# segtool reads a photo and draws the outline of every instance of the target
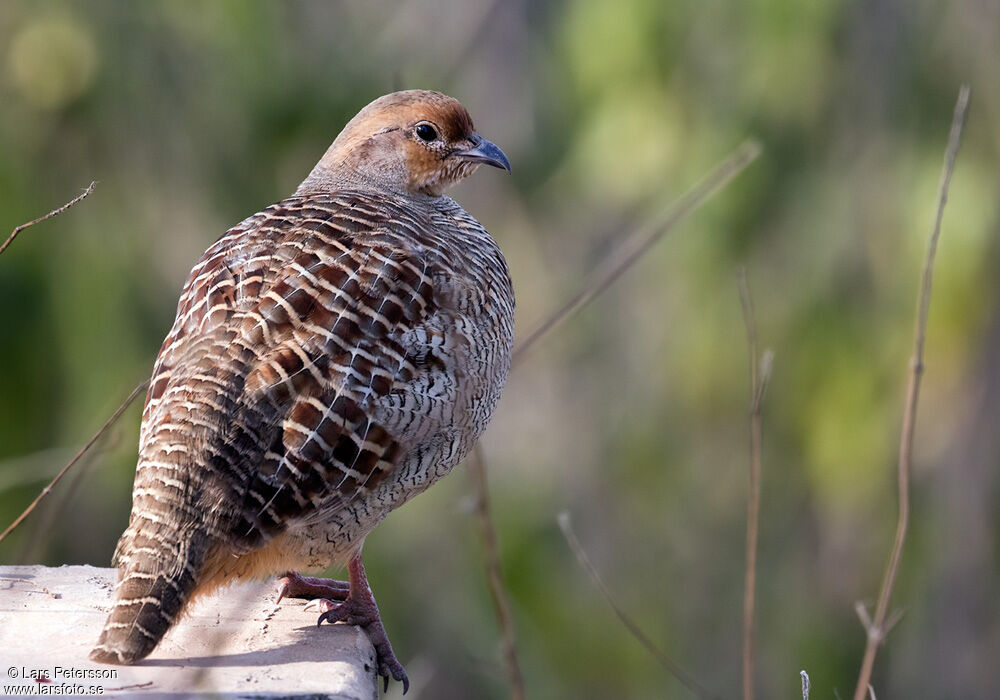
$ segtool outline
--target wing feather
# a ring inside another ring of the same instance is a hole
[[[214,455],[215,468],[227,472],[231,488],[210,490],[212,497],[228,499],[216,528],[251,549],[297,522],[309,522],[336,514],[346,503],[376,487],[393,472],[417,432],[433,431],[443,411],[425,411],[413,404],[413,384],[428,384],[428,373],[440,371],[445,361],[437,358],[433,339],[447,319],[434,283],[449,276],[448,263],[418,244],[413,232],[425,225],[391,204],[358,192],[289,199],[255,215],[223,236],[196,265],[181,296],[176,323],[158,357],[144,415],[143,438],[152,437],[177,407],[166,395],[198,372],[212,376],[217,397],[199,442],[204,453]]]

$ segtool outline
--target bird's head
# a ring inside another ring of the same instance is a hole
[[[510,171],[509,161],[499,148],[477,134],[468,112],[457,100],[437,92],[420,90],[409,90],[382,96],[366,106],[348,123],[309,176],[298,189],[299,194],[359,184],[372,185],[394,191],[439,196],[447,188],[473,172],[483,163]]]

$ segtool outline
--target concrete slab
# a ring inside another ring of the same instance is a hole
[[[317,610],[303,611],[305,601],[287,600],[276,606],[273,581],[233,586],[196,603],[190,613],[171,630],[150,657],[134,666],[109,666],[93,663],[86,657],[98,637],[110,607],[115,570],[83,566],[0,566],[0,690],[4,696],[25,692],[8,686],[30,687],[41,695],[135,695],[145,698],[186,696],[203,693],[233,697],[268,696],[334,698],[338,700],[377,700],[374,649],[362,630],[344,624],[316,626]]]

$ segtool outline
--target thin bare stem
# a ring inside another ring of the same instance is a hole
[[[473,478],[476,492],[475,510],[486,555],[486,564],[487,576],[495,613],[501,632],[503,654],[510,693],[512,700],[524,700],[526,696],[525,687],[516,651],[516,640],[513,619],[510,609],[509,597],[504,584],[496,532],[492,521],[484,462],[481,447],[477,444],[467,460],[469,470]]]
[[[657,661],[665,669],[697,697],[702,698],[710,698],[714,697],[710,692],[664,652],[642,631],[638,625],[618,604],[586,553],[573,530],[569,513],[564,511],[558,515],[558,523],[570,548],[581,566],[588,574],[612,609],[630,633]]]
[[[633,265],[655,243],[724,187],[761,154],[761,147],[755,140],[747,140],[706,177],[664,211],[629,235],[613,256],[607,259],[588,279],[587,283],[568,301],[554,312],[513,349],[513,363],[518,362],[532,345],[564,322],[602,292],[616,279]],[[513,698],[524,698],[524,689],[515,651],[513,627],[499,565],[499,556],[496,550],[496,536],[490,513],[485,469],[478,448],[469,459],[469,467],[473,474],[477,491],[477,513],[487,553],[487,565],[491,594],[503,636],[504,654]],[[662,663],[666,661],[668,669],[672,663],[661,653],[653,652]]]
[[[70,201],[40,217],[16,227],[0,247],[0,255],[4,252],[17,236],[22,231],[34,225],[63,213],[88,196],[95,188],[97,182],[91,182],[85,191]]]
[[[51,491],[62,478],[86,453],[122,415],[140,393],[148,387],[148,380],[136,387],[108,420],[87,443],[77,453],[44,488],[34,500],[0,536],[0,542],[23,521]]]
[[[755,635],[755,599],[762,464],[762,426],[761,405],[771,373],[773,358],[772,350],[766,350],[762,358],[758,354],[757,331],[753,305],[745,270],[741,268],[738,279],[739,293],[746,329],[749,361],[750,383],[750,459],[747,510],[745,581],[744,599],[742,671],[744,700],[754,700]]]
[[[50,496],[47,508],[40,508],[29,528],[26,524],[21,544],[13,558],[13,563],[22,564],[29,564],[35,561],[34,555],[45,539],[51,534],[53,525],[65,511],[65,505],[70,502],[79,487],[88,474],[95,461],[112,451],[120,442],[118,433],[112,431],[102,439],[100,446],[96,445],[79,461],[69,482],[59,493],[54,493]]]
[[[586,279],[586,284],[561,307],[549,316],[522,340],[516,344],[513,353],[513,362],[518,362],[532,345],[564,322],[604,290],[627,270],[666,234],[720,191],[760,155],[763,149],[754,139],[743,143],[701,181],[659,214],[637,229],[626,238],[613,255],[605,259]]]
[[[897,478],[898,482],[899,511],[894,541],[884,575],[872,623],[866,630],[867,642],[853,700],[864,700],[869,691],[871,676],[877,651],[886,634],[885,622],[907,532],[910,512],[909,491],[913,442],[921,378],[924,370],[924,348],[933,274],[933,268],[945,205],[968,108],[970,89],[968,85],[962,85],[954,110],[940,181],[936,215],[927,250],[917,305],[914,340],[899,449]]]

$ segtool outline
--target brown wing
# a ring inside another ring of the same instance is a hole
[[[219,516],[212,530],[251,549],[296,522],[335,512],[345,503],[376,485],[392,472],[414,434],[434,430],[433,411],[424,411],[407,398],[412,382],[427,383],[427,374],[444,371],[433,350],[440,310],[433,283],[448,273],[417,240],[422,223],[387,203],[354,193],[287,200],[246,221],[210,248],[192,273],[180,302],[177,321],[158,358],[144,415],[143,452],[163,453],[162,436],[183,409],[189,458],[201,459],[205,483],[188,492],[191,507],[209,506]],[[194,378],[202,389],[198,397],[190,389]]]

